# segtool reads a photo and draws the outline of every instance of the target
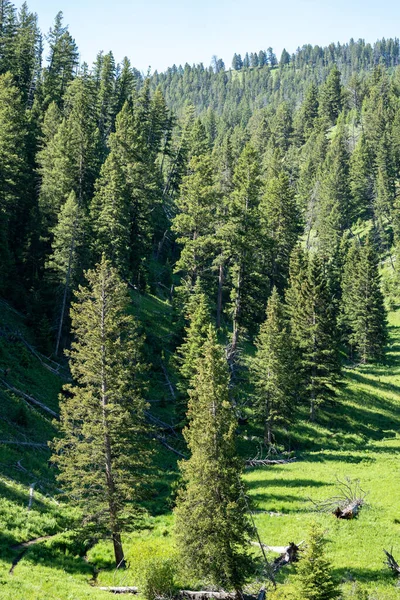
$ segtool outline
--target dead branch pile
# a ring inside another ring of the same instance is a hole
[[[179,593],[179,597],[186,600],[208,600],[214,598],[217,600],[236,600],[237,596],[235,593],[230,593],[222,591],[218,592],[212,591],[199,591],[181,590]]]
[[[124,587],[99,587],[100,590],[109,592],[115,594],[137,594],[138,592],[138,588],[136,587],[126,586]]]
[[[294,458],[282,459],[249,459],[247,460],[245,465],[247,468],[273,465],[286,464],[294,462],[297,460],[296,457],[292,457]]]
[[[263,439],[253,436],[250,437],[244,436],[244,439],[257,443],[259,447],[256,456],[247,459],[245,464],[246,468],[267,466],[272,465],[286,464],[294,462],[298,459],[294,457],[292,452],[284,451],[280,451],[277,447],[272,444],[267,445]]]
[[[335,518],[349,520],[355,518],[364,504],[367,493],[361,488],[359,480],[352,481],[349,477],[342,480],[337,479],[337,494],[321,502],[315,502],[311,500],[318,512],[330,512],[337,517]]]
[[[394,559],[393,555],[384,549],[385,550],[383,550],[386,556],[386,563],[385,561],[386,566],[390,569],[395,576],[400,577],[400,567],[396,560]]]

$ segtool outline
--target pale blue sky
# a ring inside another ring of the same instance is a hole
[[[213,53],[223,59],[228,67],[235,52],[243,54],[272,46],[279,57],[283,47],[292,53],[297,47],[306,43],[325,45],[333,41],[346,42],[352,37],[372,42],[379,38],[400,36],[400,2],[393,0],[269,0],[200,0],[193,2],[181,0],[69,0],[28,0],[29,9],[38,13],[41,30],[46,32],[59,9],[63,11],[65,20],[77,42],[83,60],[91,64],[99,50],[112,51],[119,62],[126,54],[136,68],[146,71],[148,66],[161,71],[174,64],[203,62],[208,67]]]

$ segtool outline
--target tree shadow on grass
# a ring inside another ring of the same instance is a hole
[[[64,552],[58,548],[56,548],[52,545],[46,545],[46,543],[40,543],[30,547],[22,559],[25,563],[29,563],[36,566],[40,565],[53,568],[54,569],[64,571],[70,574],[82,574],[91,577],[94,575],[94,567],[84,560],[84,558],[78,555],[72,555],[68,552]]]
[[[321,451],[321,452],[310,454],[307,455],[307,462],[317,462],[322,463],[328,461],[340,462],[341,463],[358,464],[364,462],[372,463],[376,461],[376,457],[372,456],[368,454],[362,455],[347,454],[339,453],[334,454],[330,452]]]
[[[291,503],[296,502],[308,502],[310,498],[302,496],[291,494],[280,494],[264,492],[262,493],[252,493],[248,494],[252,504],[258,505],[267,503],[276,505],[276,503],[285,502]],[[294,508],[289,512],[299,512],[299,508]]]
[[[398,385],[392,384],[385,381],[367,378],[366,375],[359,371],[353,371],[348,373],[348,378],[354,382],[374,388],[383,393],[389,392],[399,396],[399,406],[393,404],[393,401],[387,400],[381,396],[375,397],[376,399],[375,405],[379,406],[380,405],[386,406],[387,409],[400,413],[400,386]],[[388,375],[381,373],[382,377]],[[364,391],[360,391],[360,395],[364,393]]]
[[[11,485],[7,485],[4,481],[0,481],[0,497],[4,498],[17,505],[24,508],[27,508],[29,500],[29,487],[27,486],[25,492]],[[52,511],[49,505],[48,505],[39,498],[37,494],[34,497],[34,506],[33,508],[39,512],[55,512],[54,510]]]
[[[246,482],[247,489],[254,489],[262,487],[267,487],[265,488],[276,486],[292,488],[301,487],[323,487],[332,484],[325,482],[316,480],[308,479],[273,479],[261,480],[263,479],[255,480],[254,479]]]
[[[345,568],[339,568],[333,569],[333,575],[335,579],[343,583],[354,581],[362,583],[391,583],[395,584],[396,580],[388,569],[386,572],[384,569],[372,569],[352,567],[347,567]]]

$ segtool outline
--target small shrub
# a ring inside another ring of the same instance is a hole
[[[146,569],[143,593],[146,599],[147,600],[153,600],[158,597],[167,598],[173,598],[176,593],[177,589],[175,578],[176,571],[174,561],[170,559],[155,558],[149,562]]]

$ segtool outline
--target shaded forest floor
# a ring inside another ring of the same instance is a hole
[[[312,520],[321,521],[327,533],[327,551],[337,575],[350,597],[356,579],[374,599],[388,600],[398,596],[394,580],[384,566],[383,548],[393,549],[393,554],[400,559],[400,464],[398,458],[400,441],[400,310],[390,313],[390,345],[385,365],[359,366],[346,370],[338,401],[321,414],[317,425],[305,422],[292,426],[280,441],[293,451],[299,460],[294,463],[247,470],[245,479],[257,513],[255,518],[262,542],[278,546],[304,540]],[[125,572],[114,572],[111,543],[104,541],[97,544],[87,552],[87,543],[76,534],[75,527],[78,515],[59,499],[46,443],[56,432],[51,415],[27,402],[23,397],[7,389],[3,381],[56,411],[57,397],[66,375],[53,373],[54,365],[30,349],[31,339],[23,318],[1,303],[0,310],[0,420],[0,578],[0,599],[22,600],[108,598],[109,594],[96,589],[96,585],[140,585],[147,563],[157,557],[167,557],[174,554],[173,521],[168,495],[176,479],[176,455],[161,447],[157,455],[158,482],[147,504],[153,515],[138,533],[126,535],[124,541],[129,567]],[[311,500],[323,500],[335,494],[336,478],[358,478],[367,495],[367,504],[355,521],[339,521],[329,514],[315,514]],[[168,304],[150,296],[136,300],[136,308],[147,332],[159,345],[172,338],[171,310]],[[160,364],[154,362],[151,390],[151,412],[169,422],[174,419],[171,395]],[[295,599],[292,583],[296,568],[290,567],[279,574],[277,591],[269,597]],[[256,447],[242,442],[243,453],[248,458],[256,452]],[[44,537],[24,550],[17,547],[21,542]],[[28,511],[29,489],[33,482],[35,486],[32,508]],[[256,432],[244,426],[240,434],[249,437]],[[20,558],[11,575],[10,568]]]

